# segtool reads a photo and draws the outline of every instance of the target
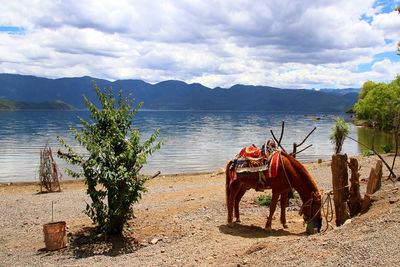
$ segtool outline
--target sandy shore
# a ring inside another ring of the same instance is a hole
[[[289,229],[283,229],[279,222],[279,210],[276,211],[272,231],[268,232],[263,229],[269,208],[256,206],[253,200],[262,193],[251,190],[246,194],[241,203],[242,223],[229,228],[226,224],[225,194],[224,190],[225,180],[223,170],[212,173],[159,176],[148,183],[148,191],[134,208],[136,218],[129,222],[130,233],[123,243],[115,240],[103,240],[99,237],[91,234],[92,223],[83,212],[89,199],[85,193],[83,181],[69,181],[62,184],[63,193],[38,194],[39,186],[35,183],[0,184],[0,250],[0,266],[23,266],[27,265],[60,266],[83,266],[87,265],[104,266],[235,266],[242,265],[255,266],[292,265],[309,266],[336,266],[340,265],[353,266],[396,266],[400,260],[400,206],[399,202],[400,192],[398,183],[386,182],[381,190],[377,192],[373,205],[368,213],[354,218],[347,224],[324,233],[307,236],[301,218],[298,214],[298,205],[294,202],[288,209],[288,217]],[[48,252],[44,250],[42,225],[50,222],[52,217],[51,206],[53,201],[54,206],[53,219],[67,221],[69,236],[69,247],[58,251]],[[330,161],[320,163],[306,163],[305,165],[317,182],[318,186],[326,191],[331,189],[331,178]],[[358,157],[361,168],[361,177],[364,181],[368,176],[370,168],[376,164],[377,157]],[[400,164],[396,164],[396,173],[400,173]],[[365,191],[366,182],[362,182],[362,191]],[[384,176],[389,174],[384,168]],[[392,157],[386,156],[390,163]],[[92,242],[85,242],[92,237]]]

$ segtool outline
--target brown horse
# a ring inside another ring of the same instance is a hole
[[[303,165],[292,156],[282,151],[281,156],[280,164],[275,178],[268,178],[264,184],[257,183],[260,175],[256,172],[237,173],[237,179],[231,183],[231,178],[233,174],[231,167],[233,161],[228,162],[226,170],[226,200],[228,212],[228,224],[232,226],[233,212],[233,207],[236,219],[236,222],[240,222],[239,209],[239,202],[247,190],[252,189],[272,189],[272,197],[269,216],[266,223],[266,229],[271,229],[273,215],[275,211],[279,196],[281,196],[280,200],[281,206],[281,215],[280,220],[284,228],[288,227],[286,221],[286,208],[289,190],[292,188],[297,191],[303,203],[300,211],[303,215],[306,223],[314,222],[314,228],[320,230],[322,221],[320,212],[321,202],[321,195],[319,190],[315,181]]]

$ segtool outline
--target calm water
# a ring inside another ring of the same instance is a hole
[[[176,111],[140,111],[135,117],[136,126],[140,131],[143,140],[149,137],[155,128],[160,128],[160,136],[168,138],[164,146],[150,158],[143,171],[150,174],[159,170],[164,174],[179,173],[205,172],[214,171],[225,166],[226,162],[236,155],[242,147],[254,144],[259,146],[267,139],[271,138],[270,129],[274,131],[275,135],[280,135],[281,121],[285,121],[285,130],[283,144],[287,151],[292,151],[293,142],[300,142],[311,129],[316,125],[316,130],[302,147],[312,143],[314,145],[297,156],[302,161],[313,161],[319,158],[330,159],[333,152],[333,146],[328,139],[335,120],[325,114],[312,114],[316,117],[321,117],[321,120],[313,120],[303,114],[259,112],[198,112]],[[89,113],[85,111],[65,111],[59,112],[37,111],[19,111],[15,112],[0,112],[0,182],[21,181],[37,181],[40,150],[48,142],[55,152],[60,146],[55,138],[58,133],[68,143],[78,147],[69,130],[69,126],[76,128],[80,127],[78,115],[89,121]],[[355,142],[347,139],[342,150],[349,155],[359,154],[363,149]],[[360,138],[368,143],[370,132],[351,126],[351,136],[356,139]],[[66,164],[60,159],[56,158],[57,163],[62,167]],[[383,137],[378,137],[384,142],[391,142]],[[347,114],[334,114],[347,118]]]

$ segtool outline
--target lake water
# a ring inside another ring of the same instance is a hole
[[[314,117],[320,117],[320,120],[314,120],[304,114],[265,112],[201,112],[179,111],[141,111],[134,117],[135,127],[139,129],[143,141],[147,139],[155,128],[160,128],[160,136],[168,138],[162,148],[149,158],[148,163],[143,169],[144,173],[151,174],[159,170],[164,174],[203,172],[209,172],[225,167],[226,162],[235,156],[243,147],[253,145],[259,146],[267,139],[271,138],[270,130],[272,129],[278,138],[281,130],[281,121],[285,120],[285,130],[282,144],[287,151],[291,153],[293,141],[299,143],[315,125],[316,130],[299,150],[309,144],[314,145],[296,157],[301,161],[314,161],[320,158],[325,159],[330,159],[333,152],[333,146],[330,142],[329,138],[334,122],[333,117],[326,114],[310,114]],[[89,111],[22,111],[8,112],[2,111],[0,115],[0,182],[38,181],[38,169],[41,149],[48,143],[55,152],[60,146],[56,139],[58,133],[67,143],[79,148],[68,127],[80,128],[79,116],[89,121]],[[343,151],[349,155],[356,155],[364,150],[355,142],[347,139],[344,144]],[[368,140],[370,135],[369,131],[350,125],[351,137],[358,139]],[[65,167],[65,163],[60,159],[55,157],[59,167]],[[334,114],[349,119],[348,114]],[[389,142],[383,137],[382,142]]]

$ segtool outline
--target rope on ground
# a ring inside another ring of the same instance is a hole
[[[321,206],[322,212],[326,222],[326,226],[325,230],[322,231],[325,232],[329,229],[329,226],[332,230],[334,227],[331,223],[333,219],[334,214],[333,211],[332,197],[330,196],[333,195],[334,190],[335,191],[339,191],[345,188],[347,188],[351,186],[349,185],[343,186],[345,187],[330,190],[325,193],[326,197],[324,201],[321,204]],[[324,206],[325,206],[325,203],[327,203],[326,211],[324,207]]]
[[[334,226],[330,224],[333,219],[333,207],[331,195],[333,194],[333,190],[329,190],[331,191],[327,191],[324,195],[326,195],[326,196],[325,200],[321,203],[321,207],[323,215],[324,220],[325,218],[326,224],[326,228],[322,231],[325,232],[329,229],[329,225],[333,230]],[[325,206],[325,203],[327,203],[326,211],[324,207],[324,206]]]

